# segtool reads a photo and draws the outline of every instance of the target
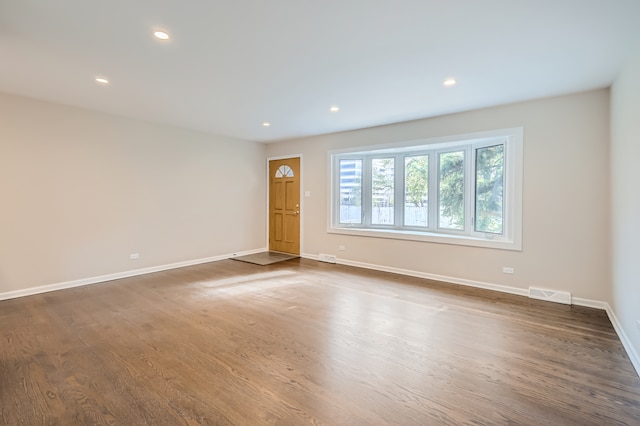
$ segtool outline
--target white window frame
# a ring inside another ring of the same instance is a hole
[[[329,192],[327,233],[451,244],[522,251],[522,197],[523,175],[523,127],[434,138],[424,139],[381,145],[329,151],[328,155],[329,171]],[[476,149],[504,143],[503,204],[503,234],[476,232],[474,227],[475,197]],[[464,230],[446,229],[439,228],[437,191],[439,187],[439,153],[465,150],[464,186],[465,200]],[[404,219],[404,203],[405,156],[429,155],[428,228],[402,226]],[[371,181],[371,159],[395,157],[395,170],[394,225],[371,225],[371,214],[366,212],[371,209],[371,186],[365,183]],[[362,159],[362,224],[340,224],[340,175],[339,162],[344,159]],[[396,196],[402,192],[401,200]]]

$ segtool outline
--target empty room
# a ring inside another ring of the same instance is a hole
[[[1,0],[0,13],[0,425],[640,425],[640,197],[640,2],[633,0],[500,0],[202,1]]]

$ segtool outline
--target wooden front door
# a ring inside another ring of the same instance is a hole
[[[269,250],[295,254],[300,254],[300,158],[290,158],[290,159],[269,160]]]

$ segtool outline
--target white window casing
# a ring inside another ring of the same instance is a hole
[[[511,128],[499,130],[402,142],[329,152],[329,208],[327,229],[329,233],[381,238],[387,238],[482,247],[511,250],[522,250],[522,198],[523,176],[523,128]],[[502,182],[502,211],[501,232],[476,232],[476,170],[478,149],[488,148],[503,145]],[[464,184],[463,216],[456,215],[463,229],[455,229],[439,226],[440,184],[440,154],[461,151],[465,154],[462,168]],[[405,198],[405,157],[428,156],[427,226],[406,225],[405,208],[410,208]],[[392,207],[387,207],[388,218],[393,216],[395,222],[376,224],[372,219],[373,210],[372,177],[372,159],[394,158]],[[342,198],[348,187],[358,194],[360,206],[342,206]],[[352,165],[347,171],[345,166],[341,188],[340,160],[345,165]],[[358,187],[356,163],[361,163],[361,176]]]

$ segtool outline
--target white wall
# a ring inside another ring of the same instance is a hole
[[[574,297],[606,301],[610,296],[609,217],[609,91],[605,89],[573,95],[558,97],[367,129],[269,144],[266,155],[273,156],[302,153],[304,190],[311,191],[311,198],[304,198],[303,223],[303,253],[314,255],[321,253],[334,254],[347,260],[524,289],[533,286],[570,291]],[[331,234],[326,233],[327,215],[328,168],[327,154],[329,150],[491,130],[520,126],[524,128],[523,248],[521,252]],[[515,275],[502,274],[502,266],[515,267]],[[346,245],[346,251],[337,251],[339,245]]]
[[[640,360],[640,329],[636,322],[640,319],[640,161],[640,80],[640,43],[635,49],[611,89],[611,109],[612,147],[611,162],[612,180],[611,184],[612,202],[612,260],[613,282],[612,306],[628,340],[636,354],[636,362]],[[640,365],[635,366],[640,373]]]
[[[0,93],[0,294],[45,285],[220,255],[265,247],[265,147],[261,144],[208,135],[167,126],[126,119]],[[129,260],[129,253],[140,253],[140,260]]]

